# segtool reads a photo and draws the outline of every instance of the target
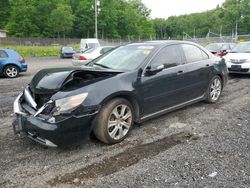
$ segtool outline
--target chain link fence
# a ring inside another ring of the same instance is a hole
[[[6,38],[0,38],[0,44],[5,45],[18,45],[23,46],[21,45],[30,46],[55,46],[70,45],[75,44],[73,45],[80,44],[81,39],[63,38],[26,38],[12,37],[8,37]],[[238,35],[237,39],[231,36],[214,37],[194,38],[185,38],[182,40],[187,40],[195,42],[200,44],[203,45],[214,42],[235,42],[250,41],[250,35]],[[138,42],[152,40],[150,39],[146,40],[146,39],[141,40],[141,39],[136,40],[116,39],[99,39],[101,45],[104,46],[116,46],[134,42]]]
[[[68,38],[31,38],[8,37],[4,38],[0,38],[0,44],[5,45],[18,45],[23,46],[21,45],[30,46],[59,46],[76,44],[80,44],[80,39],[74,38],[76,39]],[[115,46],[129,43],[134,42],[138,42],[141,40],[135,40],[115,39],[99,39],[100,44],[103,46]]]

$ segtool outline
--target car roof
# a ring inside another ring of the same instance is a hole
[[[168,44],[184,44],[182,43],[197,45],[199,44],[193,42],[182,40],[153,40],[151,41],[147,41],[139,43],[135,43],[127,44],[132,46],[134,46],[132,45],[137,46],[141,45],[150,46],[164,46]]]
[[[18,55],[18,52],[12,49],[6,48],[0,48],[0,50],[2,50],[8,53],[17,53]]]

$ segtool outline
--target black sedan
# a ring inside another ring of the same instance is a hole
[[[92,133],[100,140],[106,143],[111,144],[117,143],[125,139],[135,122],[142,122],[149,119],[200,101],[206,101],[210,103],[214,103],[218,101],[221,95],[222,90],[226,83],[228,71],[225,62],[218,57],[216,57],[204,48],[194,43],[182,41],[157,41],[141,43],[131,44],[119,47],[105,54],[94,60],[84,68],[66,68],[48,69],[42,70],[36,74],[29,84],[17,98],[14,103],[14,111],[17,115],[17,123],[13,124],[15,133],[23,132],[31,139],[47,146],[60,146],[74,142],[87,137]]]
[[[72,48],[74,47],[65,46],[61,48],[60,53],[60,58],[71,58],[74,56],[72,55],[76,53],[74,49]]]

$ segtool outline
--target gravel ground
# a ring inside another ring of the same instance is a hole
[[[11,125],[13,119],[12,104],[16,96],[38,70],[49,67],[59,67],[71,66],[71,59],[60,60],[56,58],[40,58],[38,59],[27,59],[29,66],[29,71],[16,79],[0,78],[0,182],[0,187],[120,187],[250,187],[250,76],[231,76],[219,102],[213,105],[202,102],[148,121],[140,126],[136,125],[128,138],[121,143],[110,146],[103,144],[92,138],[80,145],[65,149],[55,148],[46,148],[37,144],[22,136],[14,136]]]

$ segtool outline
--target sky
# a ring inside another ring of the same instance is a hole
[[[142,0],[143,3],[150,9],[151,9],[151,18],[167,18],[170,16],[176,16],[180,15],[193,13],[200,12],[213,9],[216,8],[217,5],[221,5],[225,0]]]

